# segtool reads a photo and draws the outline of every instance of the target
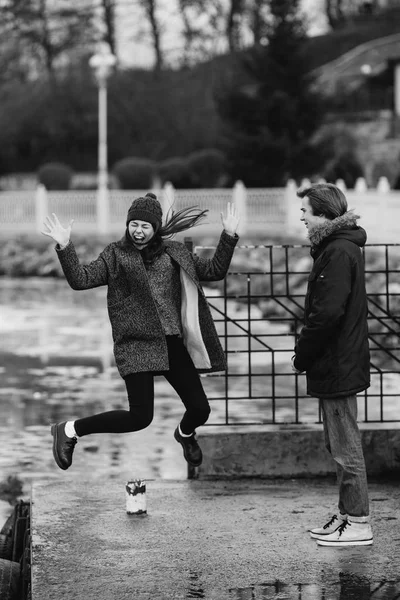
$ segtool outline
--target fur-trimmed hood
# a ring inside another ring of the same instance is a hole
[[[357,225],[357,221],[360,217],[351,210],[332,220],[328,220],[317,226],[312,228],[308,235],[312,249],[318,247],[325,239],[333,234],[340,234],[336,237],[343,237],[351,241],[361,247],[365,245],[367,237],[365,230],[361,227]]]

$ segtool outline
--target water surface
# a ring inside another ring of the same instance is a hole
[[[97,479],[104,476],[127,478],[131,477],[152,478],[156,477],[186,478],[187,471],[180,447],[173,439],[173,431],[183,412],[182,404],[162,377],[156,380],[156,416],[151,426],[143,432],[122,435],[102,434],[85,437],[78,441],[72,467],[65,473],[54,464],[51,448],[50,424],[62,420],[79,418],[95,412],[127,407],[125,386],[114,365],[111,334],[105,303],[106,289],[102,288],[80,292],[72,291],[64,280],[33,278],[21,280],[2,278],[0,287],[1,343],[0,416],[0,475],[2,479],[11,474],[19,476],[27,487],[32,480],[44,478]]]

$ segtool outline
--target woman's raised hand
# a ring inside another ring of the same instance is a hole
[[[44,221],[44,226],[48,229],[41,231],[41,233],[54,239],[61,247],[65,247],[69,242],[71,234],[72,225],[74,221],[72,218],[69,225],[65,229],[60,223],[58,218],[55,213],[52,213],[52,218],[47,216]]]
[[[221,211],[221,218],[222,224],[225,230],[229,235],[234,236],[237,230],[239,223],[239,218],[236,207],[233,203],[228,202],[227,207],[227,212],[226,217]]]

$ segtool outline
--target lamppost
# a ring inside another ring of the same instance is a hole
[[[98,173],[97,196],[97,212],[98,232],[107,234],[109,221],[108,182],[107,147],[107,81],[112,69],[116,62],[116,58],[111,52],[108,44],[102,44],[97,53],[90,58],[89,63],[94,72],[98,86]]]

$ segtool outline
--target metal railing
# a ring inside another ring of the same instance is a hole
[[[318,399],[306,395],[305,375],[296,375],[291,370],[290,359],[303,322],[303,308],[308,276],[311,266],[311,259],[308,245],[261,246],[238,246],[226,279],[206,288],[207,296],[228,361],[228,369],[224,374],[209,375],[203,378],[204,386],[212,406],[219,408],[212,411],[208,425],[236,425],[321,423],[321,414]],[[369,304],[369,333],[371,357],[371,387],[358,396],[360,421],[379,423],[400,421],[400,345],[398,340],[400,317],[400,244],[375,244],[366,246],[364,250],[367,292]],[[214,247],[197,247],[194,252],[212,255]]]

